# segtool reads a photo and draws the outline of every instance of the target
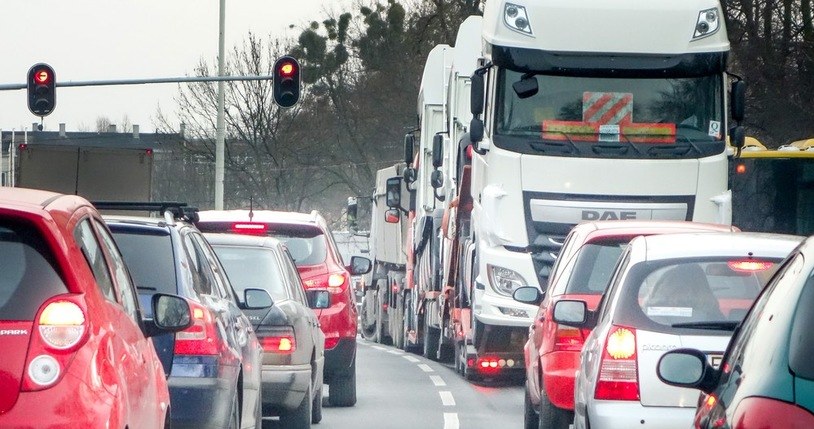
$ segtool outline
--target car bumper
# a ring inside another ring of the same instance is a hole
[[[311,373],[312,369],[310,364],[302,365],[263,365],[262,372],[262,399],[264,408],[292,410],[296,408],[302,401],[308,390],[311,380]]]
[[[570,410],[574,410],[574,395],[576,371],[580,364],[580,352],[570,351],[562,351],[545,354],[542,358],[543,364],[543,387],[549,400],[555,406],[562,409]]]
[[[119,416],[113,415],[113,397],[106,393],[92,390],[83,384],[66,386],[66,379],[62,379],[57,385],[45,390],[34,392],[21,392],[12,408],[0,415],[0,428],[40,428],[61,429],[86,428],[92,429],[99,428],[107,428],[113,425],[120,425]],[[163,409],[160,418],[163,420]],[[155,421],[159,421],[158,415]],[[161,404],[166,407],[167,403]]]
[[[644,407],[639,402],[619,401],[593,401],[587,405],[587,417],[592,428],[615,429],[626,429],[633,428],[646,429],[650,428],[669,429],[686,429],[692,426],[693,421],[696,411],[695,407]],[[586,428],[584,419],[575,419],[574,429]]]
[[[193,428],[212,429],[227,427],[231,411],[232,400],[237,384],[237,367],[232,369],[220,372],[227,377],[175,377],[171,376],[168,380],[170,395],[172,425],[173,429]]]

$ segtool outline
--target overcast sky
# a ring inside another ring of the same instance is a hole
[[[192,76],[195,65],[203,58],[217,70],[219,0],[1,0],[0,5],[0,84],[24,84],[29,67],[39,62],[48,63],[54,68],[58,81],[75,81]],[[68,131],[95,130],[96,119],[102,115],[119,124],[126,115],[131,124],[138,124],[143,132],[152,132],[158,107],[167,114],[176,110],[173,98],[177,95],[177,84],[155,84],[151,85],[58,88],[56,109],[44,121],[44,130],[58,130],[60,123],[66,123]],[[328,12],[351,5],[351,0],[226,0],[226,51],[241,43],[250,31],[266,39],[268,35],[296,37],[304,25],[313,20],[324,20]],[[25,90],[0,90],[0,130],[27,129],[40,120],[28,111]]]

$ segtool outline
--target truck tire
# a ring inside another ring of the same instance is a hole
[[[376,341],[381,344],[388,345],[392,345],[392,339],[390,335],[386,335],[383,328],[384,322],[384,317],[383,310],[385,302],[384,301],[384,294],[380,288],[377,292],[377,305],[375,313],[375,329]],[[389,312],[391,310],[388,308]]]
[[[424,357],[434,361],[438,361],[438,355],[440,339],[440,329],[436,328],[430,327],[428,323],[426,312],[424,317],[423,346],[423,355]]]
[[[348,371],[344,374],[335,376],[329,385],[329,401],[332,406],[341,407],[348,407],[353,406],[357,403],[356,384],[356,363],[354,358]]]
[[[541,398],[539,412],[539,429],[568,429],[573,422],[574,418],[574,415],[572,411],[562,409],[553,405],[548,398],[544,388],[542,388],[540,394]]]
[[[369,314],[370,310],[369,311],[370,304],[366,301],[370,300],[368,292],[362,298],[361,308],[360,327],[363,338],[369,341],[377,341],[376,331],[377,332],[375,325],[370,324],[370,319],[376,320],[375,314],[373,315]]]
[[[312,385],[309,384],[307,391],[301,402],[296,409],[281,413],[280,418],[280,423],[282,427],[296,429],[308,429],[311,427],[312,417],[313,393]]]

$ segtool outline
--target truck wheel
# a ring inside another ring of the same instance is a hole
[[[389,335],[385,335],[383,327],[384,323],[383,307],[384,305],[383,299],[384,295],[380,289],[377,293],[377,306],[375,314],[375,329],[376,341],[381,344],[388,345],[392,345],[392,339]]]
[[[538,414],[531,402],[529,394],[527,389],[528,388],[524,389],[525,393],[524,408],[524,429],[538,429],[540,426],[540,419]]]
[[[329,400],[331,405],[339,407],[348,407],[353,406],[357,403],[356,386],[356,366],[355,357],[347,373],[335,376],[329,385]]]
[[[439,362],[446,363],[451,363],[454,359],[455,351],[454,346],[450,344],[446,344],[442,341],[439,347],[439,354],[438,356]]]
[[[540,392],[541,399],[539,413],[539,429],[568,429],[573,422],[574,416],[572,411],[562,409],[555,406],[550,402],[544,388]]]
[[[312,386],[309,384],[307,391],[301,402],[296,409],[281,413],[280,418],[280,423],[283,428],[308,429],[311,427],[312,415],[313,393]]]

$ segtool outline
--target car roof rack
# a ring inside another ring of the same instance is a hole
[[[186,203],[174,201],[154,202],[111,201],[90,201],[98,210],[136,211],[157,212],[165,216],[165,218],[169,218],[168,221],[177,219],[184,220],[194,223],[199,220],[198,211],[198,207],[191,207]]]

